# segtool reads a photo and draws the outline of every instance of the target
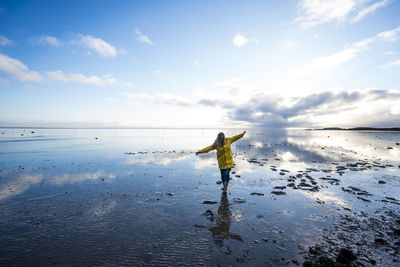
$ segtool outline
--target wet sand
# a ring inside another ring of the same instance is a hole
[[[196,157],[193,152],[208,145],[213,141],[218,130],[110,130],[0,129],[0,261],[1,265],[199,265],[215,266],[238,265],[322,265],[337,263],[370,266],[393,266],[399,264],[400,212],[400,133],[392,132],[295,131],[250,129],[244,139],[237,141],[232,148],[236,165],[233,171],[228,195],[222,195],[216,157],[213,152]],[[228,137],[241,131],[228,130]]]

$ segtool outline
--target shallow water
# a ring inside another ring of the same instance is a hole
[[[216,184],[220,177],[214,152],[195,156],[193,152],[211,144],[219,130],[134,129],[0,129],[0,256],[0,265],[212,265],[248,264],[253,265],[295,265],[322,255],[334,260],[341,247],[351,248],[357,256],[357,262],[363,264],[393,265],[398,262],[398,240],[400,195],[400,132],[362,132],[253,129],[232,146],[236,165],[226,198],[221,194],[220,185]],[[227,130],[226,134],[230,136],[241,131]],[[217,204],[202,204],[206,199]],[[314,253],[316,247],[323,252]]]

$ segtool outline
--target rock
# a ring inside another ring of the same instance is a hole
[[[227,255],[231,254],[232,251],[231,250],[229,246],[225,245],[222,247],[221,246],[221,251],[225,254],[229,254]]]
[[[245,203],[246,202],[245,199],[240,198],[238,197],[234,197],[233,200],[234,203]]]
[[[400,236],[400,229],[394,229],[393,232],[395,235]]]
[[[370,200],[360,197],[356,197],[359,199],[365,202],[372,202]]]
[[[173,196],[173,193],[167,192],[169,193],[166,193],[167,196]],[[203,202],[203,204],[204,204],[204,203]]]
[[[381,184],[386,184],[386,182],[382,180],[379,180],[378,183]]]
[[[317,261],[315,261],[313,266],[319,266],[323,267],[321,266],[328,267],[335,267],[337,266],[333,260],[325,256],[322,256],[318,258]]]
[[[208,210],[202,214],[204,216],[211,221],[215,220],[214,219],[214,213],[210,210]]]
[[[393,149],[393,147],[387,147],[387,149]]]
[[[245,260],[241,257],[236,258],[236,261],[239,262],[243,263],[244,261]]]
[[[270,193],[277,195],[285,195],[286,193],[287,192],[279,191],[273,191]]]
[[[275,186],[274,189],[277,189],[282,190],[286,189],[286,186]]]
[[[300,182],[298,186],[301,187],[311,187],[313,186],[307,183],[302,181],[301,184]]]
[[[317,247],[314,249],[313,247],[309,247],[309,252],[310,254],[319,255],[320,253],[320,249],[321,248]]]
[[[342,248],[337,256],[336,261],[343,264],[349,264],[358,258],[354,255],[354,254],[352,250],[344,248]]]
[[[205,202],[204,200],[202,204],[215,204],[219,203],[215,201],[211,201],[205,200]]]
[[[382,245],[387,245],[387,241],[381,238],[375,238],[374,242],[377,244]]]
[[[253,192],[249,195],[265,196],[263,195],[265,194],[261,193]]]
[[[264,241],[262,242],[268,242],[268,239],[266,238],[261,239]]]

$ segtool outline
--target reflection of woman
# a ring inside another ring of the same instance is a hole
[[[229,208],[229,204],[227,196],[227,194],[222,193],[221,198],[220,205],[218,211],[218,216],[216,219],[216,225],[213,227],[209,228],[209,230],[212,234],[214,238],[215,243],[220,247],[222,247],[224,239],[226,239],[231,238],[239,241],[243,241],[240,235],[230,233],[231,219],[231,213]]]
[[[223,183],[223,192],[226,193],[228,187],[229,181],[230,171],[233,166],[233,160],[231,148],[231,144],[239,139],[243,137],[246,132],[246,131],[238,135],[234,136],[230,138],[225,138],[224,133],[220,132],[212,145],[198,151],[196,154],[197,155],[200,153],[206,153],[212,150],[217,149],[217,156],[219,168],[221,172],[221,179]]]

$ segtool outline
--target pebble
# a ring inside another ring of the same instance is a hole
[[[279,191],[273,191],[270,193],[277,195],[285,195],[286,193],[287,192]]]
[[[274,189],[277,189],[282,190],[286,189],[286,186],[275,186]]]
[[[241,257],[236,258],[236,261],[239,262],[243,263],[244,261],[245,260]]]
[[[234,203],[245,203],[246,202],[245,199],[240,198],[238,197],[234,197],[233,199]]]
[[[202,204],[215,204],[219,203],[215,201],[211,201],[205,200],[205,202],[204,200]]]
[[[352,250],[344,248],[342,248],[337,256],[336,261],[343,264],[351,264],[351,262],[352,262],[358,258],[354,255],[354,254]]]

